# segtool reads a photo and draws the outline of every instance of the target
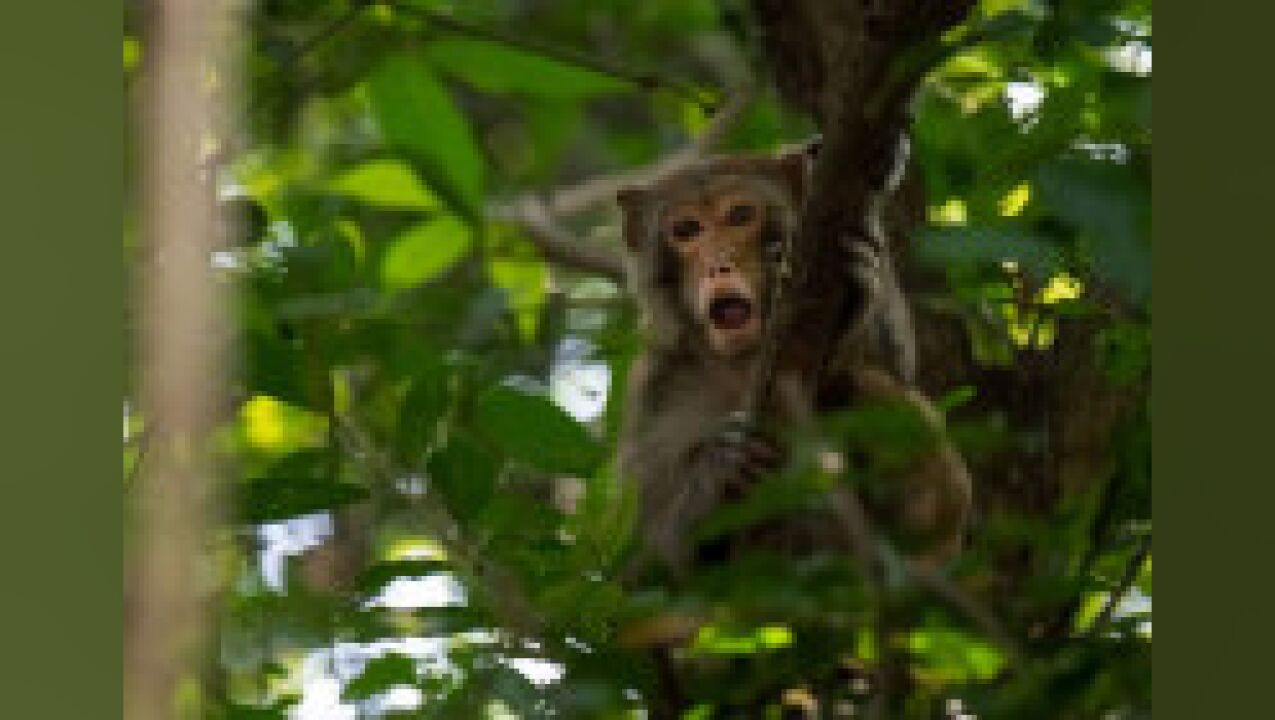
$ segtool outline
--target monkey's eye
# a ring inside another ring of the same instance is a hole
[[[673,237],[679,240],[688,240],[699,234],[702,229],[702,225],[698,220],[692,219],[682,219],[673,223],[671,227],[671,233]]]
[[[755,206],[748,204],[736,204],[729,209],[726,218],[726,224],[733,226],[740,226],[748,224],[754,219],[756,213]]]

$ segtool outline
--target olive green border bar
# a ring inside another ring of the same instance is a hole
[[[123,375],[121,225],[123,111],[121,69],[122,6],[119,0],[93,0],[85,2],[4,2],[0,6],[0,172],[4,177],[0,200],[1,336],[0,390],[6,422],[0,440],[1,508],[0,634],[6,663],[0,678],[0,715],[12,718],[112,718],[121,713],[121,403]]]
[[[1275,9],[1268,3],[1184,3],[1159,3],[1155,23],[1162,42],[1156,57],[1154,121],[1158,135],[1154,182],[1155,302],[1154,375],[1155,654],[1153,687],[1156,719],[1239,719],[1271,717],[1275,647],[1270,629],[1275,596],[1270,590],[1275,542],[1275,469],[1271,378],[1275,371],[1275,230],[1275,191],[1270,82]]]

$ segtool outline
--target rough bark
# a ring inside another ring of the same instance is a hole
[[[776,373],[796,374],[812,387],[830,350],[826,342],[870,300],[871,288],[845,281],[858,244],[873,242],[869,212],[891,169],[898,137],[909,126],[908,104],[926,68],[918,62],[943,31],[961,21],[974,3],[964,0],[861,0],[856,2],[752,0],[776,83],[787,102],[813,114],[825,136],[793,260],[792,298],[780,319]],[[959,413],[965,417],[1003,412],[1012,431],[1041,439],[1029,449],[1014,447],[989,457],[971,459],[981,515],[1050,518],[1065,498],[1109,480],[1113,430],[1135,410],[1144,392],[1138,387],[1115,387],[1102,376],[1097,360],[1098,321],[1060,318],[1057,335],[1049,350],[1024,350],[1011,367],[984,367],[975,361],[966,328],[958,317],[934,310],[914,298],[946,291],[942,274],[913,262],[906,237],[921,221],[925,206],[924,189],[914,175],[887,201],[884,218],[892,256],[913,307],[918,359],[918,386],[933,398],[963,385],[977,388],[976,399]],[[1035,635],[1041,627],[1057,627],[1066,607],[1022,610],[1014,602],[1029,577],[1058,572],[1057,558],[1043,557],[1024,546],[1004,549],[984,595],[1013,628]]]
[[[791,262],[792,278],[780,316],[776,318],[778,345],[786,350],[775,360],[780,373],[796,373],[812,388],[840,328],[863,312],[873,296],[870,268],[855,268],[863,259],[885,251],[870,218],[893,170],[902,132],[908,127],[908,104],[924,69],[913,62],[917,50],[963,18],[972,1],[913,0],[855,2],[754,0],[754,9],[763,29],[763,38],[774,65],[773,74],[785,100],[814,114],[823,133],[823,143]]]

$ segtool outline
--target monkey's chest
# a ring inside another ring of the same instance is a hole
[[[744,408],[750,389],[750,376],[745,372],[731,368],[698,373],[687,373],[669,386],[670,396],[665,399],[671,405],[678,406],[680,412],[708,418],[718,419]]]

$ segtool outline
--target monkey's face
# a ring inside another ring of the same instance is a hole
[[[767,208],[762,199],[744,187],[728,187],[704,192],[669,205],[661,218],[661,236],[680,266],[682,300],[692,316],[704,330],[710,346],[723,355],[734,355],[753,347],[761,336],[763,302],[766,278],[764,248]]]
[[[644,187],[626,187],[616,194],[623,216],[623,234],[634,264],[635,291],[649,312],[647,319],[662,337],[682,337],[682,329],[702,335],[713,352],[726,356],[735,356],[754,348],[760,339],[768,297],[769,257],[793,231],[808,175],[809,157],[802,152],[776,157],[746,156],[711,159]]]

